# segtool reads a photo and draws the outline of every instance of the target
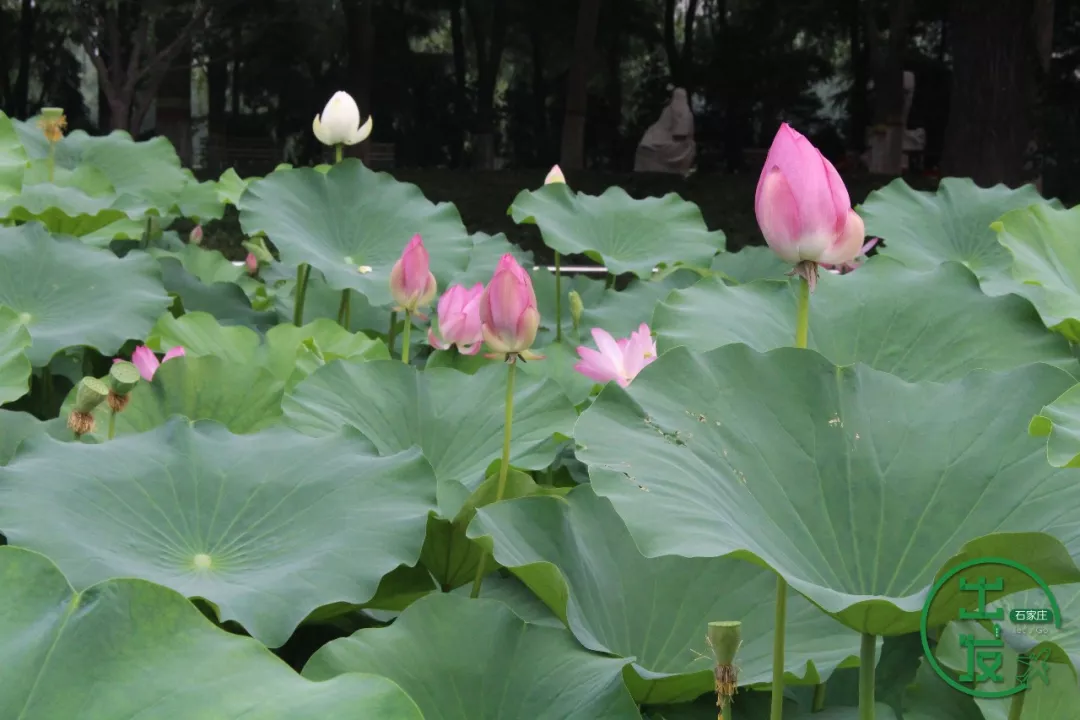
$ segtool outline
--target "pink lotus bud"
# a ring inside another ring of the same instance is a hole
[[[574,367],[575,370],[600,383],[606,383],[613,380],[623,387],[627,387],[640,371],[657,358],[657,350],[648,325],[643,323],[629,338],[614,340],[609,333],[599,328],[594,328],[591,332],[598,350],[582,346],[576,349],[581,359]]]
[[[185,352],[184,348],[179,346],[173,348],[164,354],[163,360],[160,363],[153,351],[149,348],[145,346],[139,346],[133,353],[131,362],[135,365],[144,379],[148,381],[152,380],[161,363],[177,357],[184,356]]]
[[[558,165],[554,165],[545,178],[544,185],[552,184],[566,184],[565,176]]]
[[[248,274],[254,276],[258,272],[259,266],[258,260],[254,253],[249,253],[245,260],[245,264]]]
[[[849,194],[834,166],[802,135],[785,123],[780,128],[771,146],[758,183],[755,200],[755,212],[759,226],[770,248],[785,261],[794,264],[806,261],[817,263],[844,264],[858,256],[865,235],[863,220],[852,210]]]
[[[440,337],[430,328],[428,333],[429,343],[440,350],[445,350],[456,345],[461,354],[472,355],[479,352],[483,338],[480,315],[480,303],[484,290],[483,283],[477,283],[470,290],[459,284],[451,286],[441,297],[438,303],[438,325]]]
[[[872,238],[862,246],[858,255],[852,260],[847,263],[837,265],[821,263],[821,267],[832,272],[840,274],[846,274],[858,268],[866,259],[867,253],[879,243],[880,238]]]
[[[401,309],[412,312],[431,303],[437,293],[437,284],[435,278],[429,269],[429,256],[423,244],[421,237],[418,233],[410,240],[399,259],[392,267],[389,280],[391,294],[397,304]]]
[[[204,236],[204,232],[201,225],[196,225],[191,231],[189,235],[189,242],[192,244],[197,246],[201,244]]]
[[[504,254],[480,300],[480,316],[484,341],[495,354],[523,353],[530,348],[535,339],[539,325],[540,318],[535,295],[529,275],[517,262],[511,254]]]

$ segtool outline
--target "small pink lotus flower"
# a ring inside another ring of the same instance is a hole
[[[437,282],[429,268],[429,255],[423,244],[421,237],[418,233],[410,240],[399,259],[392,267],[389,280],[391,294],[400,309],[411,313],[430,304],[437,292]]]
[[[249,253],[245,260],[245,266],[249,275],[253,276],[257,274],[259,267],[259,263],[257,258],[254,253]]]
[[[850,262],[859,254],[865,235],[863,220],[853,210],[848,192],[834,166],[802,135],[785,123],[780,128],[771,146],[757,186],[755,201],[755,212],[759,226],[770,248],[785,261],[795,265],[806,262],[840,265]]]
[[[200,245],[204,236],[204,232],[201,225],[196,225],[189,234],[189,242],[194,245]]]
[[[428,332],[429,344],[441,350],[446,350],[455,345],[463,355],[473,355],[479,352],[483,338],[480,314],[480,303],[484,290],[483,283],[476,283],[470,290],[459,284],[451,286],[441,297],[437,307],[440,338],[431,327]]]
[[[133,352],[131,361],[139,371],[142,377],[148,382],[152,380],[160,364],[176,357],[180,357],[185,355],[185,349],[179,345],[166,352],[160,363],[153,351],[149,348],[145,346],[140,346]],[[115,359],[114,362],[120,362],[120,359]]]
[[[527,360],[543,357],[528,351],[536,337],[540,321],[540,316],[530,276],[517,262],[512,254],[504,254],[480,299],[480,314],[483,339],[491,351],[487,357],[505,357],[509,355],[520,355]]]
[[[544,183],[545,185],[554,184],[566,184],[565,176],[558,165],[554,165],[545,178]]]
[[[583,346],[576,348],[581,360],[574,366],[575,370],[600,383],[606,383],[614,380],[622,387],[627,387],[640,371],[657,359],[657,350],[648,325],[643,323],[629,338],[623,338],[616,341],[609,333],[599,328],[594,328],[591,332],[598,349],[596,350]]]
[[[835,273],[842,274],[846,274],[858,268],[867,258],[867,253],[880,242],[880,238],[872,238],[863,245],[858,256],[850,262],[840,265],[836,265],[821,263],[821,267]]]

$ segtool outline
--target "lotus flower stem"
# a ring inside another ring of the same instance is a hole
[[[859,720],[875,720],[875,673],[876,651],[876,636],[868,633],[863,633],[861,640],[859,674]]]
[[[397,312],[392,310],[390,317],[389,328],[387,338],[388,349],[391,354],[393,353],[396,337]]]
[[[505,400],[504,430],[502,452],[494,503],[501,501],[505,493],[510,463],[510,451],[511,445],[515,379],[516,367],[515,357],[511,356],[508,360],[507,386]],[[484,552],[481,556],[471,590],[470,598],[478,598],[481,590],[483,577],[486,571],[488,553]]]
[[[556,324],[556,342],[561,342],[562,338],[562,326],[561,322],[562,318],[561,312],[562,306],[561,279],[561,257],[559,252],[554,252],[555,278],[555,302]]]
[[[1011,699],[1008,713],[1007,720],[1021,720],[1023,713],[1025,699],[1028,693],[1025,691],[1014,694]]]
[[[344,329],[349,330],[351,310],[351,290],[347,288],[341,291],[341,298],[338,313],[338,322]]]
[[[787,584],[783,577],[777,575],[776,593],[774,619],[774,633],[770,712],[770,720],[783,720],[783,709],[785,680],[784,676],[785,654]]]
[[[339,163],[342,162],[344,149],[344,145],[339,143],[335,145],[335,163]]]
[[[810,286],[807,278],[801,278],[797,308],[796,331],[795,347],[800,348],[806,348],[808,344],[809,310],[810,294]]]
[[[707,633],[707,642],[716,662],[714,671],[715,689],[719,711],[718,720],[732,720],[731,704],[738,685],[738,670],[734,663],[735,656],[741,644],[741,622],[735,621],[709,622]]]
[[[115,436],[116,422],[116,412],[111,410],[109,411],[108,430],[108,439],[113,440]]]
[[[825,708],[826,692],[826,683],[819,683],[814,686],[811,708],[811,713],[817,713],[823,711]]]
[[[300,328],[303,324],[304,308],[307,284],[310,270],[310,266],[306,263],[301,263],[298,267],[297,271],[296,290],[293,324]]]
[[[401,356],[403,363],[409,365],[410,339],[412,320],[412,315],[410,311],[406,310],[402,337],[403,345]]]

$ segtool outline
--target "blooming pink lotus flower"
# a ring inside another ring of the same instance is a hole
[[[840,265],[850,262],[859,254],[865,235],[863,220],[852,209],[848,191],[834,166],[802,135],[785,123],[780,128],[771,146],[757,186],[755,201],[755,212],[759,226],[770,248],[785,261],[794,264],[806,262]]]
[[[439,335],[436,335],[433,328],[429,328],[428,334],[429,344],[441,350],[445,350],[455,345],[462,354],[473,355],[479,352],[483,338],[480,314],[480,301],[484,291],[483,283],[476,283],[470,290],[459,284],[451,286],[441,297],[437,306]]]
[[[483,339],[492,352],[490,356],[505,356],[509,354],[521,354],[528,360],[542,357],[528,352],[535,339],[539,325],[540,317],[530,276],[517,262],[511,254],[504,254],[480,299],[480,314]]]
[[[259,266],[258,260],[254,253],[249,252],[245,260],[245,266],[248,274],[253,276],[258,272]]]
[[[185,349],[180,346],[175,347],[165,353],[163,359],[160,363],[153,351],[149,348],[145,346],[140,346],[133,352],[131,361],[138,370],[143,378],[148,381],[152,380],[160,364],[176,357],[180,357],[185,355]],[[117,358],[114,363],[123,361]]]
[[[582,346],[576,348],[581,360],[573,366],[575,370],[600,383],[606,383],[614,380],[622,387],[627,387],[640,371],[657,359],[657,350],[648,325],[643,323],[630,337],[616,340],[607,332],[599,328],[594,328],[591,333],[598,350]]]
[[[820,267],[839,274],[846,274],[860,267],[863,262],[865,262],[867,253],[879,242],[880,238],[873,238],[863,245],[857,257],[845,264],[837,265],[822,263]]]
[[[554,184],[566,184],[566,179],[559,165],[554,165],[545,178],[544,183],[545,185]]]
[[[428,306],[437,294],[437,282],[429,268],[429,255],[423,244],[421,237],[418,233],[410,240],[399,259],[392,267],[389,280],[391,294],[400,309],[413,313],[419,308]]]

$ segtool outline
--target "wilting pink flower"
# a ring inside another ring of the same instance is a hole
[[[185,356],[185,351],[183,347],[175,347],[165,353],[163,359],[160,363],[153,351],[149,348],[145,346],[140,346],[133,352],[131,361],[138,370],[143,378],[148,381],[152,380],[161,363],[177,357]],[[113,362],[121,362],[118,358]]]
[[[429,256],[423,244],[421,237],[418,233],[410,240],[399,259],[392,267],[389,280],[392,297],[401,309],[412,312],[431,303],[437,293],[437,282],[429,268]]]
[[[535,295],[529,275],[517,262],[511,254],[504,254],[480,299],[480,315],[483,338],[494,355],[525,354],[535,340],[540,320]],[[540,357],[530,353],[525,359]]]
[[[253,276],[258,272],[259,264],[258,260],[254,253],[249,253],[245,260],[245,265],[248,273]]]
[[[848,263],[858,255],[865,236],[863,220],[852,210],[849,194],[834,166],[802,135],[785,123],[780,128],[771,146],[757,186],[755,201],[755,212],[759,226],[770,248],[785,261],[794,264],[806,261],[838,265]]]
[[[560,165],[554,165],[545,178],[544,185],[555,184],[565,184],[566,182],[565,177],[559,166]]]
[[[204,232],[201,225],[196,225],[189,234],[189,242],[194,245],[200,245],[204,236]]]
[[[476,283],[470,290],[459,284],[451,286],[441,297],[437,306],[439,335],[436,335],[433,328],[429,328],[428,334],[429,344],[441,350],[445,350],[455,345],[462,354],[471,355],[479,352],[483,338],[480,315],[480,301],[484,291],[483,283]]]
[[[863,245],[857,257],[845,264],[837,265],[822,263],[820,267],[841,274],[845,274],[854,270],[860,266],[866,259],[867,253],[879,242],[880,238],[872,238]]]
[[[623,387],[627,387],[640,371],[657,358],[657,350],[648,325],[643,323],[630,337],[616,340],[607,332],[599,328],[594,328],[591,332],[598,349],[596,350],[583,346],[576,348],[581,360],[575,364],[574,369],[586,376],[600,383],[606,383],[613,380]]]

